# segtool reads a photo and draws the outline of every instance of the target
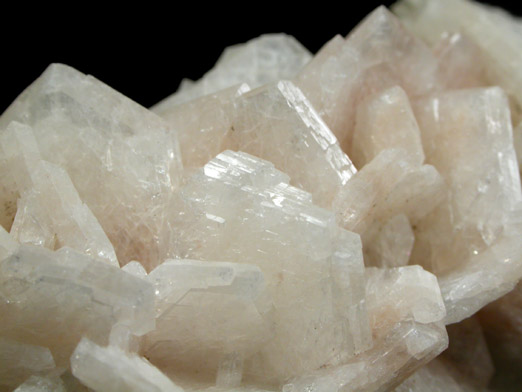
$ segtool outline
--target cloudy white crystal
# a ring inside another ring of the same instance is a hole
[[[73,375],[86,385],[98,392],[112,391],[117,392],[139,392],[143,391],[160,392],[184,392],[181,388],[176,385],[149,362],[135,354],[129,354],[115,347],[101,347],[83,337],[71,357],[71,367]]]
[[[178,143],[175,132],[160,118],[91,76],[87,76],[69,67],[53,63],[46,72],[21,94],[0,117],[0,129],[4,130],[13,120],[31,126],[42,158],[63,168],[69,175],[82,201],[86,203],[100,223],[115,249],[120,263],[124,264],[136,258],[149,267],[158,264],[164,257],[159,237],[163,226],[162,215],[155,212],[148,203],[152,201],[158,206],[167,204],[169,196],[179,183],[182,172],[182,167]],[[2,204],[4,216],[15,216],[10,203],[15,202],[16,194],[2,195],[8,204]]]
[[[364,282],[361,246],[357,235],[345,231],[336,226],[334,213],[312,205],[310,194],[288,185],[288,177],[279,172],[269,163],[246,154],[227,151],[219,155],[189,179],[180,194],[178,219],[172,221],[174,252],[178,257],[205,260],[219,260],[257,265],[264,274],[274,308],[266,315],[267,321],[275,327],[261,351],[245,362],[245,378],[262,382],[277,383],[305,369],[313,369],[368,346],[369,339],[364,301]],[[339,286],[338,278],[350,283]],[[351,318],[346,320],[346,312],[350,312]],[[344,298],[339,304],[336,298]],[[304,342],[318,342],[311,345]]]
[[[167,106],[177,105],[245,82],[253,88],[283,79],[289,79],[294,77],[311,58],[311,53],[293,37],[285,34],[266,34],[246,42],[226,48],[214,67],[199,80],[194,82],[187,79],[183,80],[178,91],[154,106],[151,110],[160,112]]]
[[[67,248],[54,252],[41,247],[23,245],[9,257],[0,262],[0,296],[3,300],[2,305],[2,321],[0,325],[0,335],[32,344],[42,345],[50,349],[58,365],[63,366],[81,337],[86,336],[97,342],[106,343],[112,326],[118,322],[127,325],[135,335],[142,335],[154,328],[154,295],[152,285],[117,268]]]

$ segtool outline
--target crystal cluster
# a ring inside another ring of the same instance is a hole
[[[62,64],[53,64],[13,102],[0,119],[0,391],[307,392],[463,392],[522,389],[522,264],[522,56],[522,22],[505,12],[464,0],[402,0],[390,10],[379,6],[346,37],[336,36],[314,56],[291,36],[273,33],[227,49],[214,67],[198,81],[184,80],[177,92],[148,110],[94,78]]]

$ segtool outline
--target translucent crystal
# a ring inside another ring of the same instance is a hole
[[[178,135],[184,168],[199,168],[203,166],[210,160],[225,149],[226,141],[233,128],[232,119],[232,107],[234,98],[249,91],[250,87],[245,83],[200,97],[183,104],[179,104],[167,99],[151,109],[166,120],[172,128],[176,130]]]
[[[63,382],[60,378],[54,377],[50,377],[32,376],[23,383],[23,384],[17,387],[13,392],[65,392],[67,391]]]
[[[370,339],[364,301],[364,274],[360,240],[357,235],[343,230],[336,225],[334,214],[311,204],[311,198],[308,193],[288,185],[288,177],[277,171],[271,164],[244,153],[235,153],[228,151],[221,154],[190,178],[182,189],[177,206],[179,213],[177,218],[171,222],[173,250],[177,257],[204,260],[219,260],[257,265],[264,275],[273,306],[264,318],[274,328],[260,352],[245,361],[244,380],[276,383],[306,370],[311,370],[335,361],[338,357],[360,351],[368,347]]]
[[[455,33],[447,32],[442,35],[440,40],[435,45],[433,50],[439,62],[439,79],[441,84],[447,89],[457,89],[478,87],[488,85],[484,63],[481,57],[482,55],[480,48],[466,36],[461,33]]]
[[[443,0],[439,1],[413,0],[403,0],[394,5],[393,10],[407,27],[429,43],[434,43],[438,41],[440,36],[446,32],[455,33],[464,33],[481,51],[480,57],[472,60],[484,62],[487,80],[494,85],[499,85],[515,98],[518,108],[522,107],[522,71],[520,65],[522,61],[522,54],[519,49],[522,42],[522,28],[518,20],[503,10],[468,0]]]
[[[290,176],[292,184],[311,193],[314,199],[314,203],[327,208],[338,191],[356,171],[349,158],[342,151],[335,137],[315,111],[308,100],[292,82],[280,81],[249,92],[245,85],[226,90],[159,112],[174,128],[179,130],[184,162],[187,167],[201,167],[217,154],[226,149],[244,151],[271,162],[280,170]]]
[[[374,343],[372,348],[350,359],[341,365],[317,371],[305,376],[297,377],[283,387],[283,392],[324,392],[348,390],[356,392],[364,392],[390,390],[411,374],[418,368],[435,357],[447,347],[448,341],[447,335],[442,323],[445,311],[440,291],[438,287],[436,277],[417,266],[410,266],[391,269],[367,269],[367,302]]]
[[[507,99],[501,90],[496,88],[444,92],[415,102],[414,109],[421,128],[427,163],[433,164],[444,178],[449,187],[446,201],[416,226],[416,242],[413,260],[425,264],[441,276],[441,286],[448,309],[449,319],[455,322],[470,315],[484,305],[511,289],[521,276],[522,271],[516,265],[522,256],[522,252],[514,241],[520,230],[518,219],[522,193],[513,142],[513,138]],[[497,280],[511,268],[510,277],[505,276],[505,281]],[[483,274],[481,268],[487,269],[483,281],[476,274]]]
[[[71,356],[71,367],[73,375],[86,385],[98,392],[112,391],[117,392],[139,392],[143,391],[160,392],[184,392],[181,388],[177,386],[166,376],[162,374],[159,370],[144,359],[134,354],[128,354],[115,347],[101,347],[83,337]]]
[[[270,334],[270,329],[263,317],[270,304],[266,303],[265,283],[263,275],[257,266],[233,263],[189,260],[168,260],[149,273],[148,279],[154,284],[156,296],[156,329],[147,335],[144,350],[148,358],[161,367],[168,367],[178,373],[180,369],[188,372],[212,369],[209,373],[214,375],[224,359],[233,354],[240,361],[251,356],[261,348],[261,344],[267,341]],[[183,353],[179,359],[173,358],[172,352]]]
[[[17,249],[18,245],[16,241],[12,238],[10,234],[6,232],[4,228],[0,226],[0,260],[2,260],[10,255]]]
[[[28,344],[25,342],[12,340],[0,336],[0,386],[8,386],[15,387],[20,384],[32,374],[44,373],[49,372],[55,368],[55,362],[49,349],[45,347]]]
[[[349,158],[342,151],[335,137],[328,128],[302,93],[292,82],[281,81],[276,84],[263,87],[236,98],[234,116],[228,145],[230,149],[243,151],[267,160],[274,164],[277,169],[289,175],[292,184],[311,193],[315,204],[328,207],[338,191],[351,177],[356,171]]]
[[[67,248],[54,252],[41,247],[22,245],[14,254],[0,262],[0,290],[2,318],[0,325],[0,334],[26,343],[49,347],[58,366],[64,366],[77,343],[82,336],[86,336],[95,341],[104,344],[108,339],[111,327],[118,322],[127,325],[135,335],[142,335],[154,328],[154,294],[152,285],[117,268]]]
[[[127,272],[138,277],[144,278],[148,275],[145,269],[141,263],[137,261],[131,261],[121,268],[123,269],[122,270]]]
[[[397,267],[407,265],[413,248],[415,237],[407,216],[402,213],[393,217],[368,239],[368,243],[364,250],[364,256],[365,264],[369,266],[390,267]]]
[[[152,108],[155,112],[162,107],[180,104],[245,82],[253,88],[282,79],[289,79],[294,77],[311,58],[310,52],[293,37],[285,34],[266,34],[251,40],[246,43],[236,45],[226,48],[214,67],[199,80],[195,82],[185,79],[181,83],[179,90]]]
[[[396,215],[403,214],[408,218],[412,225],[416,225],[424,216],[437,207],[444,197],[445,189],[443,179],[434,167],[429,165],[417,165],[415,156],[408,154],[403,149],[386,149],[381,152],[368,164],[352,177],[336,196],[333,205],[334,210],[338,212],[338,219],[341,225],[345,228],[361,234],[366,253],[379,253],[379,243],[375,240],[383,231],[390,220]],[[380,265],[380,261],[374,259],[368,262]]]
[[[396,18],[384,7],[379,7],[364,19],[348,36],[344,42],[341,37],[336,37],[328,43],[297,77],[296,82],[339,140],[344,151],[349,151],[353,133],[357,104],[367,96],[392,86],[399,85],[411,96],[418,96],[432,91],[437,83],[437,61],[427,46],[404,29]]]
[[[383,150],[390,148],[402,148],[409,154],[415,157],[415,162],[420,165],[424,162],[424,157],[419,128],[406,94],[402,88],[395,86],[368,98],[358,106],[352,147],[350,155],[357,167],[361,168],[369,162]]]
[[[48,162],[40,161],[30,174],[31,186],[23,192],[11,231],[12,236],[22,243],[28,243],[45,246],[51,249],[67,246],[74,249],[105,261],[117,267],[119,266],[114,249],[97,220],[88,207],[82,202],[67,173],[59,167]]]
[[[23,92],[3,114],[0,119],[0,129],[4,130],[11,121],[18,121],[32,127],[42,158],[60,166],[67,171],[80,197],[87,205],[99,221],[116,250],[120,263],[124,264],[131,260],[140,260],[146,265],[156,265],[163,257],[159,238],[163,215],[150,208],[149,203],[153,200],[156,206],[165,205],[173,191],[178,185],[182,171],[178,142],[175,134],[163,120],[94,78],[83,74],[67,66],[56,64],[50,66],[42,76]],[[14,212],[4,201],[2,215],[12,216]],[[13,203],[16,194],[1,198]]]

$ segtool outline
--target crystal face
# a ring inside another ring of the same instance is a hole
[[[371,12],[347,37],[335,36],[314,56],[291,35],[269,34],[226,49],[214,67],[198,81],[184,80],[177,92],[147,110],[94,78],[62,64],[53,64],[13,102],[0,118],[0,391],[309,392],[430,392],[514,391],[522,389],[522,191],[520,175],[522,156],[521,21],[498,9],[465,0],[402,0],[392,7],[397,16],[382,6]]]

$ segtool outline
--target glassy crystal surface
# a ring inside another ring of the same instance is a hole
[[[273,306],[264,318],[274,327],[267,342],[255,356],[246,361],[244,371],[245,377],[266,382],[279,382],[306,369],[314,369],[368,347],[370,339],[364,299],[364,274],[360,239],[358,235],[346,231],[336,226],[334,213],[311,204],[311,195],[288,184],[288,177],[274,168],[270,163],[246,154],[227,151],[219,155],[189,179],[181,191],[178,204],[178,217],[172,223],[174,252],[178,257],[205,260],[219,260],[257,265],[264,275]]]
[[[328,43],[308,65],[297,75],[296,82],[334,133],[345,151],[349,151],[352,141],[357,105],[362,99],[387,87],[400,86],[411,96],[423,95],[433,90],[437,83],[437,61],[427,46],[403,28],[399,20],[384,7],[379,7],[364,19],[344,40],[340,37],[336,37]]]
[[[428,263],[428,267],[439,274],[441,286],[448,310],[450,321],[459,321],[511,289],[521,276],[519,261],[522,256],[520,247],[516,245],[519,234],[520,201],[522,197],[520,181],[513,144],[513,137],[507,100],[502,91],[497,88],[451,91],[417,101],[414,106],[421,130],[427,162],[434,165],[444,178],[448,187],[447,200],[417,225],[414,261],[421,263]],[[477,274],[484,274],[481,280]],[[502,275],[509,272],[510,276]]]
[[[30,344],[42,345],[50,349],[58,365],[63,367],[80,338],[84,336],[102,344],[107,341],[112,326],[118,322],[127,325],[135,335],[142,335],[154,328],[154,292],[151,284],[106,263],[66,248],[53,252],[42,247],[23,245],[9,257],[0,262],[0,290],[2,318],[0,325],[0,336],[4,336]]]
[[[522,131],[518,62],[521,21],[499,10],[465,0],[404,0],[394,7],[406,26],[383,6],[376,9],[345,38],[336,35],[313,58],[293,37],[274,33],[225,50],[215,67],[197,82],[185,80],[177,92],[147,111],[94,78],[63,65],[53,64],[0,116],[0,392],[22,391],[351,392],[476,392],[521,390],[521,355],[522,197],[520,174]]]
[[[154,106],[151,110],[160,112],[167,106],[177,105],[242,83],[246,83],[254,88],[282,79],[289,79],[294,77],[311,58],[310,52],[293,37],[285,34],[266,34],[246,42],[226,48],[213,68],[199,80],[195,82],[187,79],[183,80],[177,92]]]
[[[379,391],[390,390],[420,367],[438,355],[447,347],[448,339],[443,323],[445,311],[440,291],[438,287],[436,277],[418,266],[410,266],[390,269],[367,268],[367,304],[374,343],[372,348],[348,360],[341,365],[319,370],[308,375],[295,378],[283,387],[283,392],[302,392],[353,391]]]
[[[99,392],[106,391],[125,392],[129,391],[178,392],[184,392],[181,388],[177,386],[168,378],[146,360],[134,354],[128,354],[116,347],[101,347],[85,338],[80,341],[71,357],[71,368],[74,376],[95,391]]]
[[[49,349],[46,347],[28,344],[21,341],[0,337],[0,386],[6,386],[15,387],[21,383],[32,374],[44,374],[51,371],[55,368],[55,362]]]
[[[15,389],[14,392],[66,392],[67,390],[61,379],[56,377],[49,377],[31,376],[22,384]]]
[[[122,264],[137,259],[148,265],[156,265],[162,258],[162,250],[158,241],[163,216],[152,209],[149,203],[159,206],[168,202],[169,196],[179,184],[182,168],[178,142],[175,132],[160,118],[91,76],[87,76],[69,67],[54,63],[29,87],[16,99],[0,118],[0,129],[4,130],[13,120],[31,126],[42,158],[60,166],[66,170],[79,194],[98,220],[111,241]],[[12,216],[16,212],[5,203],[2,215]],[[2,155],[3,160],[19,159],[18,154],[12,152]],[[16,194],[4,198],[11,203],[16,203]]]

